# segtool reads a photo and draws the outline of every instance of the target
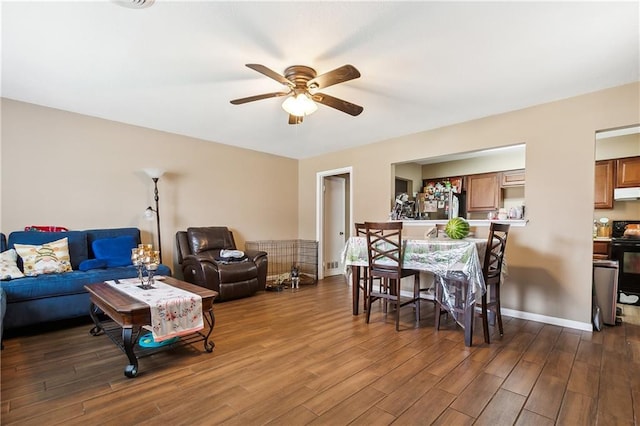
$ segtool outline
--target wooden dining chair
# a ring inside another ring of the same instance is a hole
[[[510,225],[500,223],[492,222],[488,237],[483,266],[483,275],[486,287],[486,292],[482,295],[481,302],[481,314],[483,325],[485,343],[490,343],[490,339],[488,323],[488,311],[491,311],[497,320],[500,336],[503,336],[503,326],[501,314],[500,291],[501,277],[508,234],[510,229]]]
[[[366,312],[368,304],[368,281],[369,277],[368,270],[369,270],[368,266],[359,266],[358,268],[359,282],[358,280],[359,289],[358,291],[362,290],[363,296],[363,308]],[[364,223],[355,223],[355,236],[360,237],[366,238],[366,229]],[[379,286],[382,286],[382,279],[379,277],[374,278],[379,282]]]
[[[503,336],[503,329],[500,304],[500,283],[504,261],[504,256],[510,225],[492,222],[487,239],[486,249],[482,266],[482,273],[486,287],[486,291],[481,297],[480,303],[468,303],[470,287],[468,279],[461,273],[453,273],[446,276],[436,276],[437,281],[435,295],[436,306],[435,319],[435,328],[439,329],[441,314],[449,312],[456,318],[462,317],[462,325],[465,331],[465,346],[472,346],[473,324],[476,314],[482,318],[484,337],[485,343],[490,343],[489,323],[488,319],[490,310],[497,321],[500,335]]]
[[[395,308],[395,319],[396,331],[399,331],[400,308],[409,305],[415,308],[416,324],[420,318],[420,271],[401,268],[404,255],[404,246],[402,238],[402,222],[365,222],[369,263],[368,278],[368,290],[367,315],[366,322],[369,323],[370,319],[372,303],[377,300],[383,300],[385,309],[389,304]],[[413,297],[405,297],[401,295],[401,278],[414,276]],[[375,278],[382,278],[382,284],[378,289],[374,288],[373,283]]]

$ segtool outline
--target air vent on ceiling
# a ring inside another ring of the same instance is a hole
[[[149,7],[153,4],[155,0],[110,0],[114,3],[127,8],[136,9],[141,9]]]

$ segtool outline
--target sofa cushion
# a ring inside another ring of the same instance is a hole
[[[140,232],[138,228],[109,228],[105,229],[100,229],[86,230],[88,249],[88,258],[97,258],[92,247],[94,241],[101,239],[118,237],[127,235],[132,237],[134,241],[134,248],[141,242],[140,236]],[[126,255],[130,257],[130,252]]]
[[[20,302],[29,300],[63,296],[75,294],[86,293],[84,286],[91,283],[102,282],[108,280],[137,277],[138,273],[134,266],[127,266],[102,269],[93,269],[86,271],[73,271],[64,273],[41,275],[6,281],[1,282],[6,292],[8,303]],[[165,265],[159,265],[156,275],[164,275],[171,276],[171,270]],[[87,304],[86,309],[87,315],[89,308]],[[60,303],[64,303],[64,299],[60,299]]]
[[[21,278],[25,276],[20,270],[17,265],[17,254],[15,249],[11,249],[0,253],[0,280],[4,280],[16,278]]]
[[[14,248],[15,243],[30,245],[40,245],[61,239],[67,236],[68,240],[69,255],[71,259],[71,265],[73,269],[77,269],[80,263],[85,259],[89,258],[88,254],[87,235],[85,231],[49,232],[19,231],[14,231],[9,235],[8,244],[8,248]],[[18,266],[21,267],[21,262],[19,259]]]
[[[129,235],[117,236],[119,237],[98,239],[92,242],[92,249],[96,259],[106,259],[108,267],[117,266],[122,266],[131,265],[131,253],[132,249],[137,247],[133,237]]]
[[[0,252],[3,252],[7,250],[7,246],[6,237],[4,233],[0,233]]]
[[[88,259],[86,260],[85,260],[79,265],[78,270],[81,271],[87,271],[93,269],[102,269],[107,268],[107,260],[105,259]]]
[[[14,244],[15,250],[22,259],[23,265],[23,271],[26,276],[34,276],[42,274],[59,273],[70,271],[72,270],[68,247],[68,238],[66,237],[58,240],[40,245],[36,245]]]

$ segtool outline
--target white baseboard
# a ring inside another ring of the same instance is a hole
[[[553,325],[575,329],[583,331],[593,331],[593,326],[591,322],[587,323],[549,316],[526,312],[503,308],[502,309],[502,314],[506,316]],[[427,300],[433,300],[433,294],[423,292],[420,298]],[[412,296],[411,291],[401,290],[401,295],[408,297]]]
[[[593,331],[593,326],[591,322],[587,323],[554,317],[532,313],[503,308],[502,309],[502,314],[506,316],[528,320],[575,329],[583,331]]]

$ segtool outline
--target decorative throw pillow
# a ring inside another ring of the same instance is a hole
[[[137,246],[133,237],[129,235],[126,235],[117,237],[98,239],[92,242],[92,249],[96,258],[106,260],[108,267],[128,266],[132,264],[131,257],[131,250]]]
[[[41,245],[32,245],[14,244],[15,250],[22,259],[23,265],[23,271],[26,276],[36,276],[42,274],[67,272],[72,270],[68,247],[68,238],[66,237],[59,240]]]
[[[4,252],[0,253],[0,280],[6,280],[14,278],[20,278],[24,277],[24,275],[17,266],[17,253],[13,248]]]

